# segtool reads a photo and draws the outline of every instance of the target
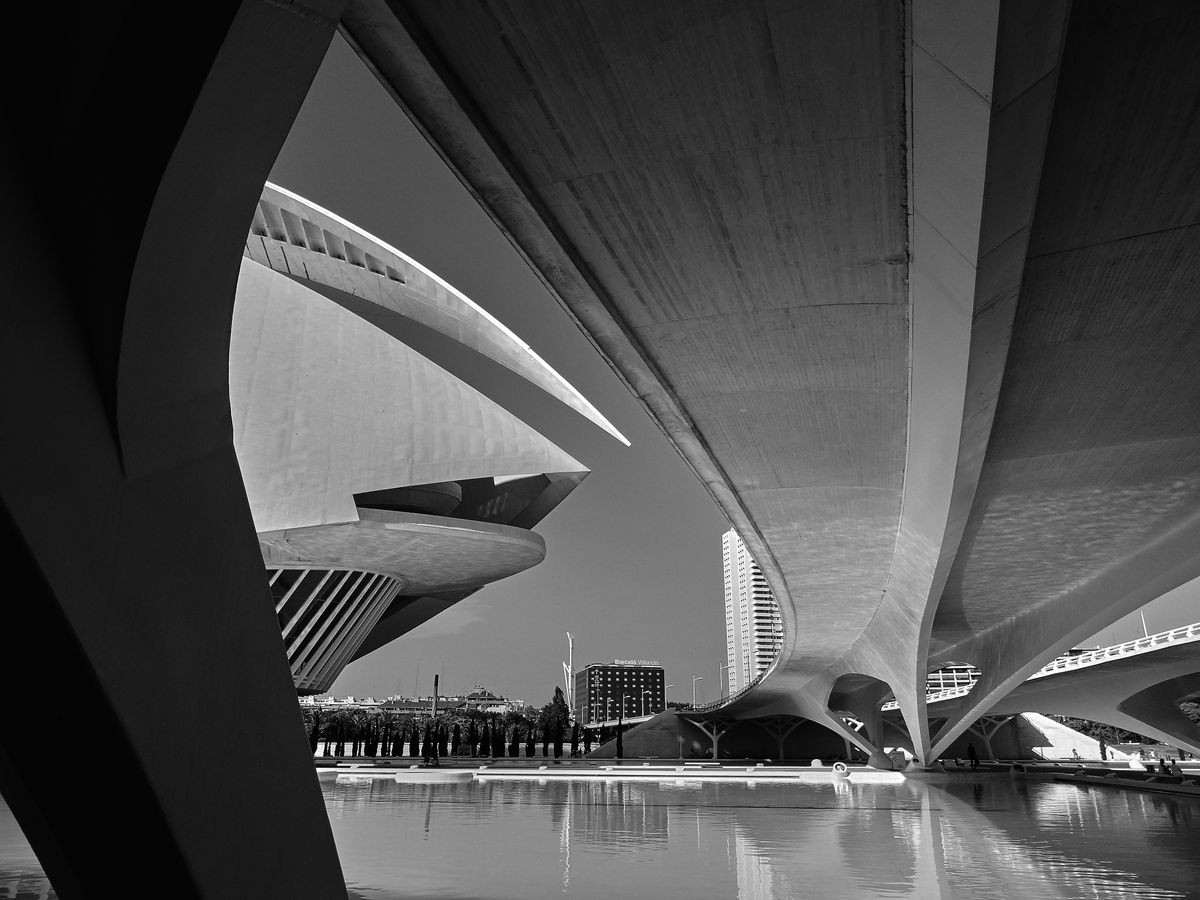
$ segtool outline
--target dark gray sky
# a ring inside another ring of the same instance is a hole
[[[658,659],[665,665],[670,697],[690,700],[692,672],[705,677],[697,686],[699,698],[714,698],[724,654],[724,616],[720,536],[728,527],[721,512],[645,413],[489,219],[342,40],[336,39],[270,178],[374,234],[433,270],[505,323],[597,406],[633,444],[628,449],[560,404],[491,363],[460,351],[437,361],[486,391],[590,468],[593,474],[537,528],[547,543],[547,560],[530,571],[491,585],[407,635],[346,668],[333,687],[335,695],[415,693],[428,694],[439,670],[444,692],[466,691],[477,683],[541,706],[561,682],[567,630],[576,636],[575,666],[621,658]],[[1200,582],[1191,583],[1149,605],[1144,612],[1151,632],[1200,620]],[[1136,613],[1097,635],[1096,643],[1116,643],[1142,634]]]

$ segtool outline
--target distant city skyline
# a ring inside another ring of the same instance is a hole
[[[452,371],[487,393],[500,392],[509,409],[593,470],[571,500],[536,529],[547,541],[547,561],[525,573],[486,587],[398,641],[349,665],[331,689],[337,695],[430,692],[433,672],[443,673],[443,690],[465,691],[477,683],[540,706],[562,685],[567,630],[576,636],[575,668],[620,657],[660,658],[674,687],[667,697],[690,701],[689,672],[704,675],[697,692],[702,702],[719,696],[725,653],[722,562],[714,546],[730,524],[648,416],[503,236],[339,36],[334,43],[273,170],[271,180],[343,216],[404,251],[469,296],[516,333],[600,409],[633,443],[628,449],[579,416],[485,360],[462,354]],[[1200,582],[1191,582],[1149,604],[1143,611],[1151,633],[1200,620]],[[1141,618],[1135,611],[1081,644],[1117,644],[1142,634]],[[420,352],[446,351],[435,339],[420,335],[412,343]]]

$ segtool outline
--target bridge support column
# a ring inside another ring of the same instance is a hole
[[[969,727],[968,731],[979,737],[983,743],[987,758],[995,760],[996,756],[991,741],[992,737],[1006,724],[1015,718],[1015,715],[1006,715],[1002,716],[985,716]]]
[[[791,716],[770,716],[763,718],[756,718],[749,720],[764,730],[775,739],[777,746],[776,761],[785,758],[784,749],[784,740],[806,720],[802,718]]]
[[[686,721],[700,729],[711,741],[714,762],[718,760],[719,739],[733,727],[737,722],[731,719],[719,718],[708,720],[687,718]]]

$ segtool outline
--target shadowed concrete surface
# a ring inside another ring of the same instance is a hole
[[[22,251],[3,297],[0,360],[4,410],[0,493],[10,577],[24,588],[7,593],[0,639],[0,673],[7,683],[37,686],[11,698],[0,734],[0,787],[60,897],[339,897],[345,889],[263,576],[263,566],[234,451],[228,394],[229,339],[240,253],[261,187],[333,36],[341,4],[248,2],[154,9],[124,3],[60,8],[54,17],[55,61],[36,69],[37,86],[10,94],[14,126],[2,130],[6,242]],[[78,742],[33,739],[60,731],[65,710],[101,753],[85,763]],[[27,38],[46,32],[45,9],[15,8],[8,27]],[[71,210],[90,216],[97,227],[85,239]],[[29,84],[31,69],[5,73],[8,84]],[[25,67],[28,56],[9,53],[6,64]],[[220,754],[196,732],[220,736]],[[88,802],[80,802],[79,780],[87,779]]]
[[[1194,303],[1197,206],[1194,115],[1200,76],[1190,61],[1200,24],[1188,3],[1019,4],[841,4],[835,17],[816,4],[557,4],[551,12],[501,4],[353,1],[342,28],[361,55],[630,385],[742,534],[781,602],[786,642],[775,666],[723,714],[802,714],[840,731],[868,751],[881,739],[880,704],[897,699],[920,759],[929,760],[1044,662],[1138,606],[1198,575],[1200,388],[1191,368],[1200,348]],[[932,732],[923,694],[926,672],[953,661],[976,664],[985,673],[970,705]],[[842,714],[867,722],[864,733],[850,733]]]

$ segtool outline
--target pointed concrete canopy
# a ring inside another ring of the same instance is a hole
[[[230,356],[230,381],[235,443],[257,532],[359,520],[354,494],[401,486],[494,476],[587,471],[583,465],[488,398],[355,315],[304,286],[250,260],[242,260]]]
[[[257,262],[330,293],[332,297],[381,325],[383,319],[401,316],[448,337],[514,372],[571,408],[628,446],[630,442],[578,391],[511,330],[475,302],[427,268],[390,245],[339,216],[282,187],[267,182],[260,199],[246,244],[246,254]]]

